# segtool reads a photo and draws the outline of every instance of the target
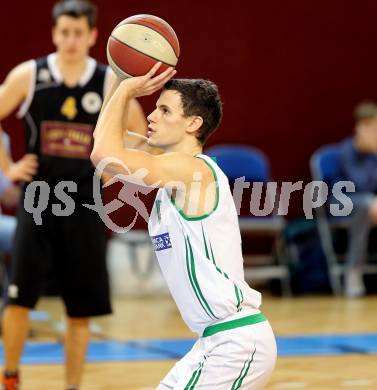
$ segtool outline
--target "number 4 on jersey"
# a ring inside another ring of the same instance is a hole
[[[76,116],[78,112],[75,98],[71,96],[70,96],[66,98],[62,106],[61,107],[60,112],[70,120],[74,119]]]

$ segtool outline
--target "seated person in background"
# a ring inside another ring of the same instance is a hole
[[[363,281],[363,277],[362,268],[367,256],[369,233],[372,226],[377,223],[377,103],[369,101],[360,103],[354,110],[355,124],[355,134],[352,138],[348,138],[341,143],[339,172],[340,180],[351,180],[355,185],[355,193],[349,195],[353,202],[353,210],[351,216],[352,220],[348,232],[348,248],[346,256],[345,285],[345,295],[349,297],[358,297],[365,294],[365,287]]]
[[[8,135],[2,131],[0,126],[0,146],[7,152],[0,160],[0,254],[8,254],[12,251],[13,240],[16,229],[16,217],[2,214],[1,209],[1,204],[7,207],[14,207],[18,204],[21,192],[19,187],[15,183],[19,181],[30,181],[32,176],[36,172],[37,163],[36,156],[30,154],[26,155],[14,164],[10,155],[10,141]],[[9,264],[5,263],[4,268],[5,272],[4,277],[1,281],[3,292],[3,297],[6,298],[6,290],[8,285],[9,273]],[[0,306],[0,316],[2,316],[4,305],[4,299]]]
[[[12,216],[3,215],[0,208],[0,253],[6,252],[7,254],[11,249],[11,245],[16,226],[16,218]],[[16,205],[19,194],[18,188],[11,183],[6,175],[0,170],[0,203],[7,206],[11,206]]]
[[[30,181],[35,173],[37,168],[37,159],[35,155],[31,154],[27,154],[14,164],[10,156],[10,143],[8,135],[2,131],[0,126],[0,144],[4,145],[7,154],[4,159],[0,160],[0,204],[9,207],[14,207],[18,204],[21,193],[19,187],[15,185],[16,182],[21,181]],[[16,218],[12,216],[2,214],[0,209],[0,252],[10,252],[13,236],[16,229]]]
[[[19,197],[19,191],[17,187],[13,184],[10,178],[6,175],[4,171],[8,168],[8,161],[0,161],[0,208],[1,204],[12,207],[16,205],[18,201]],[[4,215],[1,212],[1,207],[0,210],[0,253],[6,253],[10,252],[14,234],[16,226],[16,218],[12,216]],[[3,143],[5,145],[5,149],[9,152],[9,138],[0,128],[0,143]]]
[[[19,181],[31,181],[32,175],[36,173],[37,163],[36,156],[31,154],[26,155],[16,163],[13,162],[10,156],[10,144],[8,135],[0,129],[0,144],[4,145],[7,155],[4,159],[0,160],[0,204],[9,207],[14,207],[18,204],[20,195],[20,189],[15,183]],[[0,207],[0,253],[5,252],[6,253],[10,251],[16,226],[16,218],[12,216],[3,215]]]

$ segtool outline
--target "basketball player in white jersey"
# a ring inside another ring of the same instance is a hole
[[[145,185],[159,185],[159,189],[149,221],[149,230],[159,263],[172,295],[185,322],[199,337],[191,351],[181,359],[160,383],[158,390],[204,389],[208,390],[263,389],[272,373],[276,359],[276,343],[270,324],[260,311],[261,294],[249,287],[244,278],[241,242],[236,210],[226,176],[211,158],[202,154],[203,145],[208,137],[219,125],[222,115],[222,107],[217,88],[212,82],[206,80],[170,79],[176,72],[171,68],[160,75],[153,77],[160,64],[156,64],[147,75],[126,80],[114,86],[112,96],[107,102],[96,126],[94,147],[91,158],[96,165],[105,166],[106,172],[112,175],[134,173],[141,169],[148,173],[144,178]],[[161,156],[122,147],[122,118],[127,111],[130,99],[152,93],[162,87],[163,91],[157,101],[155,110],[148,116],[149,128],[146,144],[163,149]]]
[[[66,368],[66,389],[77,389],[81,380],[89,336],[89,317],[111,313],[109,286],[106,267],[106,253],[104,225],[97,214],[81,205],[93,202],[92,187],[94,168],[90,160],[93,139],[92,135],[101,107],[104,94],[115,77],[108,67],[89,57],[89,50],[95,43],[97,35],[96,22],[96,7],[87,0],[68,0],[56,3],[53,9],[52,39],[57,51],[44,57],[24,62],[13,69],[0,86],[0,119],[6,117],[19,106],[18,116],[25,120],[26,151],[34,157],[32,171],[33,180],[46,182],[50,189],[50,202],[43,214],[42,226],[36,226],[32,215],[24,209],[23,197],[19,206],[12,264],[13,270],[8,293],[8,304],[5,311],[3,325],[5,354],[3,390],[15,390],[19,388],[18,366],[28,331],[28,317],[30,309],[34,308],[41,294],[43,281],[52,270],[65,305],[67,314],[67,334],[65,340]],[[51,203],[62,203],[54,198],[54,190],[61,181],[74,182],[78,191],[69,194],[75,200],[75,209],[72,215],[56,216],[51,212]],[[130,107],[131,113],[125,127],[146,135],[146,120],[138,103],[133,99]],[[39,380],[43,387],[43,376]]]

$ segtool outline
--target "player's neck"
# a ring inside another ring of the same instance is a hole
[[[182,143],[169,146],[165,148],[165,152],[175,152],[182,153],[190,155],[195,156],[202,153],[202,146],[196,142],[194,144],[190,143]]]
[[[56,60],[56,64],[63,78],[65,84],[69,86],[73,86],[77,85],[82,76],[86,69],[87,65],[88,57],[83,57],[75,61],[68,61],[58,54],[57,53]]]

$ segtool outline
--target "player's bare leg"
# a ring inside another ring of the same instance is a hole
[[[66,371],[66,383],[68,389],[72,388],[73,389],[78,388],[82,377],[88,344],[90,339],[89,320],[88,318],[71,318],[67,317],[67,331],[65,339],[65,349]]]
[[[3,385],[5,389],[12,388],[17,388],[15,383],[18,383],[18,373],[19,363],[28,334],[29,324],[29,313],[31,309],[15,305],[10,305],[5,308],[2,324],[3,330],[4,352],[5,357]]]

